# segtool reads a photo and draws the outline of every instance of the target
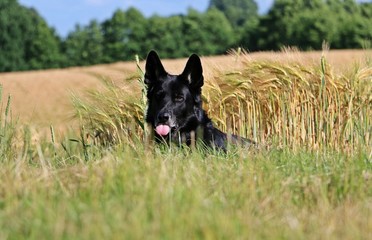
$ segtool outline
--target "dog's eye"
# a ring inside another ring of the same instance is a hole
[[[184,101],[184,97],[181,95],[177,95],[174,97],[174,101],[177,102],[183,102]]]

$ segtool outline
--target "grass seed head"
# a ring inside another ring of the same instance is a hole
[[[239,52],[239,58],[243,60],[239,69],[230,72],[222,71],[215,71],[214,76],[206,81],[203,91],[204,108],[220,129],[245,136],[261,143],[277,142],[278,146],[290,146],[294,148],[305,147],[312,149],[317,149],[321,147],[331,147],[339,150],[353,149],[360,143],[370,144],[371,108],[372,94],[372,67],[368,66],[358,69],[350,76],[334,73],[323,56],[318,66],[308,66],[295,62],[263,61],[252,61]],[[91,92],[85,100],[74,96],[74,102],[77,114],[95,137],[103,138],[107,142],[132,141],[133,135],[140,139],[143,135],[143,129],[145,102],[141,97],[143,93],[143,86],[136,81],[126,80],[123,88],[109,81],[105,81],[105,90]]]

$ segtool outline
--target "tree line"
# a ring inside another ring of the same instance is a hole
[[[203,13],[190,8],[186,14],[165,17],[156,15],[146,18],[139,10],[132,8],[125,10],[118,9],[113,13],[112,17],[102,22],[93,20],[86,26],[76,25],[75,29],[68,34],[67,38],[61,38],[33,8],[28,8],[19,4],[17,0],[0,0],[0,72],[12,71],[80,66],[128,60],[133,60],[137,53],[142,59],[150,49],[155,49],[164,57],[172,58],[185,57],[194,52],[203,55],[223,54],[230,48],[242,47],[250,51],[278,50],[285,46],[295,46],[303,50],[320,49],[323,41],[327,41],[333,49],[366,47],[372,41],[372,3],[358,3],[353,0],[275,0],[267,14],[259,15],[257,5],[254,0],[210,0],[208,9]]]

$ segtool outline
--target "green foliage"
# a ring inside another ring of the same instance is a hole
[[[146,50],[147,49],[155,49],[164,56],[170,57],[174,57],[178,58],[180,57],[184,57],[188,49],[185,43],[185,37],[183,29],[186,20],[181,16],[161,17],[156,15],[148,18],[147,31],[147,36],[144,40]]]
[[[319,0],[314,1],[300,0],[291,1],[287,0],[276,0],[273,6],[267,15],[261,17],[255,40],[251,45],[246,47],[252,50],[263,49],[270,49],[277,50],[285,46],[295,46],[305,50],[312,49],[321,49],[323,40],[329,42],[332,48],[363,48],[363,42],[372,40],[372,23],[370,15],[370,10],[372,3],[357,4],[354,0],[347,1],[335,0],[331,0],[327,1]]]
[[[7,0],[0,2],[0,31],[1,29],[0,38],[0,71],[12,71],[18,69],[26,69],[26,65],[24,57],[24,40],[27,35],[25,32],[28,27],[28,21],[26,11],[26,9],[18,5],[17,0]]]
[[[60,49],[60,41],[54,31],[47,24],[38,14],[34,9],[29,9],[29,15],[31,19],[30,25],[33,26],[29,34],[25,43],[25,59],[27,63],[27,68],[32,69],[54,68],[59,67],[62,60]]]
[[[218,54],[224,53],[232,43],[234,39],[233,36],[233,32],[231,26],[225,17],[221,12],[216,9],[212,9],[203,14],[198,12],[194,10],[189,10],[188,15],[184,18],[183,32],[182,30],[184,36],[186,49],[191,52],[194,52],[205,55]]]
[[[349,4],[353,7],[351,9],[349,5],[342,5],[344,8],[340,10],[340,14],[337,19],[338,25],[337,23],[339,34],[337,39],[332,46],[335,48],[359,48],[363,47],[366,41],[372,41],[372,3],[365,3],[360,5],[355,5]]]
[[[147,34],[146,31],[147,22],[143,15],[137,10],[132,7],[125,12],[121,10],[117,10],[113,15],[112,18],[102,23],[102,27],[104,42],[105,62],[110,62],[126,60],[133,60],[136,54],[145,54],[144,52],[143,41],[146,41]]]
[[[64,44],[65,57],[68,60],[66,64],[70,66],[83,65],[88,65],[100,63],[102,62],[104,54],[103,49],[103,36],[101,31],[100,26],[97,21],[91,21],[87,27],[82,27],[77,24],[75,31],[70,34],[67,38]]]
[[[136,149],[124,144],[109,151],[100,149],[101,155],[94,155],[93,149],[88,149],[89,161],[85,161],[78,149],[72,150],[69,157],[56,158],[48,143],[44,142],[37,152],[33,159],[19,158],[15,164],[10,162],[1,165],[0,182],[1,208],[0,237],[11,239],[120,239],[124,238],[135,239],[185,239],[320,239],[326,236],[330,239],[368,239],[370,232],[370,197],[372,193],[369,183],[372,169],[365,153],[359,153],[349,156],[328,152],[320,153],[280,151],[275,150],[250,153],[240,149],[224,156],[212,153],[208,154],[179,150],[170,152],[157,150],[153,153],[146,153],[139,142]],[[58,155],[63,157],[63,152],[56,151]]]
[[[224,13],[228,20],[234,28],[241,27],[245,25],[247,21],[252,21],[259,17],[257,12],[258,8],[256,2],[253,0],[211,0],[209,4],[209,9],[215,8],[219,10]]]
[[[4,106],[2,100],[3,94],[2,96],[3,90],[2,85],[0,85],[0,163],[3,163],[8,161],[12,161],[16,153],[14,147],[15,142],[16,124],[13,122],[11,112],[11,96],[9,95]]]
[[[56,67],[59,66],[61,58],[60,46],[60,42],[52,29],[48,27],[44,20],[40,17],[34,9],[31,9],[20,6],[16,0],[2,0],[0,3],[0,72],[5,71],[9,71],[35,69]]]

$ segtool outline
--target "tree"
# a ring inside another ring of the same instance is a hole
[[[372,40],[372,3],[366,3],[358,4],[351,0],[345,1],[329,0],[328,3],[333,12],[337,10],[338,13],[336,19],[338,29],[337,42],[336,40],[332,46],[334,48],[359,48],[366,47],[365,43]]]
[[[362,3],[360,6],[362,19],[361,22],[358,22],[358,30],[365,30],[360,34],[358,34],[360,39],[356,40],[360,43],[361,47],[365,48],[369,47],[370,49],[372,46],[372,25],[371,21],[372,17],[372,4],[371,2],[369,3]]]
[[[4,0],[0,2],[0,72],[6,71],[23,70],[28,68],[26,62],[24,58],[25,44],[25,40],[28,34],[30,26],[29,22],[29,18],[27,15],[27,9],[19,5],[16,0]]]
[[[143,53],[143,41],[145,41],[147,33],[145,31],[147,22],[143,15],[139,11],[134,8],[129,8],[126,12],[119,10],[115,11],[111,19],[108,20],[103,23],[102,26],[104,37],[105,52],[106,54],[105,61],[109,62],[127,60],[133,60],[135,55]]]
[[[147,35],[144,39],[145,45],[145,49],[156,49],[162,57],[170,57],[174,58],[181,57],[185,57],[187,54],[187,49],[185,43],[185,36],[183,32],[183,25],[184,21],[183,17],[179,16],[161,17],[156,15],[149,18],[146,31]]]
[[[292,16],[287,29],[287,35],[284,44],[291,46],[296,46],[300,48],[305,50],[312,49],[320,49],[324,40],[331,44],[336,40],[338,32],[337,25],[337,19],[331,15],[335,15],[326,4],[321,0],[316,1],[304,1],[301,5],[302,11]]]
[[[34,9],[30,9],[29,13],[31,21],[30,23],[33,28],[29,28],[30,32],[27,36],[25,40],[25,53],[24,58],[27,63],[27,69],[36,69],[55,68],[61,66],[61,52],[60,47],[61,41],[57,36],[54,30],[49,27],[43,18],[42,19]]]
[[[112,18],[104,22],[103,22],[102,26],[104,39],[105,53],[105,61],[110,62],[117,61],[120,59],[125,59],[125,44],[129,41],[128,34],[126,28],[126,24],[127,20],[126,19],[125,12],[121,10],[116,10],[113,15]]]
[[[260,28],[258,33],[258,37],[257,44],[258,49],[267,49],[276,50],[280,49],[284,45],[289,45],[288,40],[291,41],[292,21],[293,17],[300,11],[303,11],[303,0],[276,0],[266,16],[263,16],[260,21]]]
[[[353,0],[276,0],[273,5],[268,14],[260,19],[259,28],[257,35],[257,49],[264,50],[277,50],[284,46],[296,46],[303,50],[314,49],[320,49],[324,40],[330,43],[332,48],[360,48],[366,39],[371,39],[372,31],[371,16],[364,16],[364,4],[358,4]]]
[[[250,20],[252,21],[247,21],[243,27],[242,26],[241,32],[237,39],[235,43],[235,45],[239,46],[251,51],[258,50],[258,42],[259,38],[257,33],[259,32],[260,28],[259,22],[260,24],[259,18],[255,19]]]
[[[226,17],[233,27],[234,28],[239,27],[243,27],[247,21],[251,21],[252,19],[256,19],[258,16],[258,8],[256,2],[253,0],[211,0],[208,9],[216,8],[217,9],[224,13]]]
[[[10,71],[58,67],[60,64],[61,55],[60,54],[60,42],[55,33],[40,16],[35,9],[30,9],[22,6],[15,0],[2,0],[0,3],[0,71]]]
[[[147,51],[144,46],[145,46],[144,39],[146,39],[147,35],[146,29],[147,29],[148,20],[143,16],[141,12],[134,8],[130,8],[126,11],[126,15],[128,20],[127,28],[128,38],[129,40],[126,46],[126,58],[124,59],[133,60],[137,54],[142,55],[147,54]]]
[[[13,9],[16,1],[7,1],[0,3],[0,45],[0,71],[10,71],[17,67],[16,66],[20,64],[19,60],[22,59],[18,56],[23,53],[18,52],[21,50],[16,46],[18,45],[16,42],[18,39],[12,43],[11,40],[15,36],[19,36],[19,32],[18,30],[19,26],[10,27],[10,21],[11,17],[15,12]]]
[[[226,52],[231,47],[235,40],[235,34],[230,23],[222,12],[216,9],[211,9],[202,15],[201,21],[199,24],[203,31],[205,35],[205,42],[204,46],[202,50],[203,54],[209,55],[216,54],[222,54]]]
[[[100,24],[96,21],[92,20],[87,27],[81,27],[80,25],[76,25],[75,30],[69,34],[64,44],[64,51],[65,55],[68,60],[68,66],[73,66],[80,65],[78,66],[96,64],[103,62],[103,37]]]
[[[208,55],[215,54],[220,54],[226,52],[226,50],[230,48],[233,43],[234,39],[234,34],[232,28],[230,24],[226,18],[223,13],[216,9],[211,9],[204,13],[200,13],[195,10],[190,9],[188,13],[184,18],[183,27],[182,31],[184,36],[185,45],[189,52],[191,52]]]

